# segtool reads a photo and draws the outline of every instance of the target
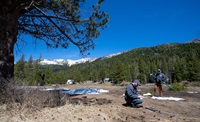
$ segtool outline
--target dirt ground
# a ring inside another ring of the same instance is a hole
[[[200,122],[200,87],[188,87],[186,91],[169,91],[167,87],[164,85],[163,94],[164,97],[176,97],[186,99],[181,101],[163,100],[159,100],[153,99],[149,96],[145,98],[143,98],[144,102],[142,108],[133,108],[124,106],[125,101],[123,96],[126,86],[114,86],[110,84],[78,84],[74,85],[66,85],[61,87],[70,89],[83,88],[97,88],[107,90],[110,92],[106,93],[87,95],[81,95],[77,96],[69,97],[65,105],[53,108],[47,107],[39,109],[31,110],[27,110],[26,108],[17,110],[7,110],[5,105],[0,107],[0,122],[54,122],[155,122],[159,121],[164,122]],[[138,88],[139,92],[141,95],[149,92],[153,94],[153,84],[146,84],[148,85],[143,85]],[[155,109],[161,112],[154,112],[146,108],[146,107]],[[198,93],[188,93],[188,91],[196,92]]]

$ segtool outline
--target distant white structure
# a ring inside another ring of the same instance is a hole
[[[110,78],[104,78],[104,82],[109,82]]]
[[[67,84],[73,84],[74,82],[74,80],[70,79],[68,79],[66,83]]]

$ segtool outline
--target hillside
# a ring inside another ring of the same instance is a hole
[[[124,52],[119,55],[109,58],[102,57],[102,58],[97,59],[94,61],[89,63],[79,64],[72,67],[74,69],[83,73],[97,74],[95,72],[99,71],[99,74],[105,77],[113,77],[112,74],[113,71],[118,69],[125,73],[124,75],[124,79],[130,79],[135,76],[135,77],[142,78],[144,76],[137,76],[141,73],[144,73],[144,75],[148,75],[148,73],[155,73],[156,68],[161,68],[169,77],[170,73],[175,72],[173,68],[173,67],[177,65],[175,64],[180,62],[184,63],[179,65],[182,65],[187,64],[188,60],[193,62],[196,60],[191,60],[189,59],[196,58],[199,63],[199,59],[198,55],[200,51],[200,44],[194,43],[188,43],[186,44],[171,44],[155,46],[156,47],[142,48],[135,49],[125,52]],[[129,72],[129,77],[125,77],[128,76],[126,72]],[[134,67],[138,67],[137,69]]]
[[[162,69],[162,70],[167,76],[168,82],[179,82],[184,80],[191,81],[200,81],[200,55],[199,57],[200,49],[200,43],[195,43],[189,43],[181,44],[177,43],[171,44],[165,44],[152,47],[139,48],[123,52],[116,55],[107,57],[102,57],[94,60],[88,60],[83,63],[78,63],[74,65],[69,66],[68,64],[60,65],[42,65],[38,67],[39,63],[38,65],[36,61],[31,67],[37,66],[33,72],[37,72],[34,77],[31,76],[33,73],[25,66],[24,67],[26,69],[19,69],[23,67],[19,67],[21,64],[26,65],[30,64],[32,62],[24,62],[24,61],[16,63],[15,69],[16,77],[22,77],[16,72],[29,71],[31,73],[23,72],[27,75],[24,75],[24,79],[28,79],[29,74],[31,78],[37,78],[35,82],[40,82],[40,84],[57,83],[65,83],[68,79],[72,79],[76,82],[83,82],[88,80],[95,81],[103,81],[105,77],[110,79],[114,84],[119,83],[123,81],[129,81],[133,78],[140,79],[144,84],[151,81],[150,73],[155,73],[158,68]]]

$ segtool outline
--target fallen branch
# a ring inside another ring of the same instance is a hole
[[[153,108],[145,107],[145,109],[150,110],[150,111],[158,113],[163,114],[169,115],[171,118],[176,116],[177,115],[173,114],[167,112],[154,109]]]

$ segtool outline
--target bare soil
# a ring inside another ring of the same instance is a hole
[[[110,92],[106,93],[87,95],[81,95],[69,97],[65,105],[51,108],[51,107],[40,108],[30,110],[25,108],[15,109],[9,110],[6,105],[0,106],[0,122],[62,122],[155,122],[159,121],[164,122],[200,122],[200,87],[188,87],[186,91],[169,91],[167,87],[164,85],[163,96],[166,97],[176,97],[186,99],[181,101],[163,100],[156,100],[151,98],[150,96],[143,98],[144,102],[142,108],[133,108],[124,106],[125,102],[123,96],[126,86],[114,86],[110,84],[78,84],[74,85],[69,85],[61,86],[69,89],[84,88],[97,88],[107,90]],[[143,85],[138,88],[139,92],[141,95],[149,92],[153,94],[153,84],[146,84],[148,85]],[[160,112],[154,112],[146,108],[146,107],[155,109]],[[188,93],[187,91],[199,92],[197,93]]]

